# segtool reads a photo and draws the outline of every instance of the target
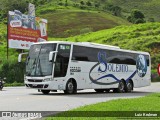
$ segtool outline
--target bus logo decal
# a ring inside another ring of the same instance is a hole
[[[104,85],[108,85],[115,84],[121,81],[121,80],[117,78],[117,77],[112,74],[106,74],[96,79],[93,79],[91,75],[91,73],[93,70],[94,69],[98,66],[99,66],[98,68],[98,72],[105,73],[107,73],[107,71],[112,72],[126,72],[126,74],[129,70],[128,69],[128,65],[122,64],[116,64],[108,63],[107,65],[106,56],[106,52],[102,51],[101,50],[98,54],[98,63],[94,65],[91,69],[89,73],[89,77],[92,82],[96,84]],[[108,83],[104,83],[98,81],[104,78],[109,78],[107,77],[113,78],[115,81]],[[136,70],[126,79],[126,83],[127,82],[135,76],[137,72],[137,70]]]
[[[106,55],[105,51],[102,51],[98,53],[98,59],[99,63],[104,65],[105,68],[104,69],[103,71],[100,65],[99,67],[98,70],[98,72],[106,72],[107,70],[107,64],[106,59]]]
[[[136,62],[136,65],[137,73],[139,76],[140,77],[144,77],[146,75],[147,69],[147,63],[146,59],[144,55],[138,55]]]

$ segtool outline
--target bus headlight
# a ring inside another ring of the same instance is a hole
[[[51,78],[47,78],[42,81],[44,82],[51,81],[53,79]]]

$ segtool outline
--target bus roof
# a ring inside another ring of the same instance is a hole
[[[136,51],[124,49],[119,48],[121,47],[115,46],[107,45],[95,43],[89,42],[75,42],[61,41],[47,41],[49,42],[45,42],[33,43],[36,44],[43,44],[56,43],[71,44],[81,46],[91,47],[96,48],[106,49],[120,51],[128,52],[133,53],[138,53],[150,55],[148,52]]]

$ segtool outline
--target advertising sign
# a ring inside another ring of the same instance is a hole
[[[22,14],[20,11],[16,10],[14,11],[9,11],[8,22],[8,38],[9,48],[24,49],[29,49],[32,44],[38,42],[46,41],[47,39],[47,20],[45,19],[41,19],[41,18],[29,15]]]
[[[158,64],[157,73],[158,71],[159,77],[160,75],[160,64]]]

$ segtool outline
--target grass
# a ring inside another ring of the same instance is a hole
[[[51,37],[59,37],[64,38],[72,36],[78,35],[84,32],[85,33],[97,31],[104,29],[107,29],[112,28],[116,26],[123,25],[131,25],[127,21],[122,19],[123,18],[116,17],[110,14],[103,12],[94,11],[78,10],[70,10],[66,9],[68,10],[55,10],[55,12],[51,12],[41,15],[41,17],[48,19],[48,35]],[[85,31],[83,30],[87,28],[88,30]]]
[[[65,5],[66,1],[64,0],[60,0],[62,1],[50,1],[49,3],[39,6],[36,11],[37,16],[44,18],[48,20],[48,33],[49,37],[51,37],[60,38],[58,37],[64,38],[73,36],[78,35],[85,32],[85,33],[97,31],[104,29],[112,28],[116,26],[123,25],[128,25],[132,24],[130,23],[126,20],[119,17],[114,16],[108,12],[107,11],[99,10],[100,9],[94,7],[95,1],[93,2],[92,0],[92,6],[88,6],[86,5],[87,1],[84,1],[86,7],[82,9],[81,8],[80,6],[83,6],[79,3],[82,1],[79,1],[67,0],[68,5],[66,7]]]
[[[4,87],[9,87],[20,86],[24,86],[24,83],[17,83],[16,81],[12,83],[6,83],[5,82]]]
[[[160,111],[160,104],[159,100],[160,96],[160,93],[155,93],[157,94],[152,94],[144,97],[131,99],[121,99],[105,102],[100,103],[92,105],[90,105],[82,107],[75,109],[75,111],[87,111],[91,110],[96,111]]]
[[[49,117],[45,120],[59,119],[62,120],[67,118],[68,119],[92,119],[92,118],[96,120],[99,119],[106,119],[106,117],[102,117],[97,117],[98,113],[102,113],[102,116],[103,116],[104,112],[107,111],[116,116],[120,113],[123,113],[118,117],[127,116],[126,113],[128,112],[129,115],[135,115],[136,111],[139,113],[138,111],[141,111],[141,113],[145,113],[145,111],[150,111],[151,114],[153,111],[158,113],[160,110],[160,104],[159,100],[160,96],[160,93],[155,93],[144,97],[128,99],[120,99],[109,101],[99,103],[90,105],[83,106],[75,109],[58,114],[54,117]],[[69,115],[76,116],[80,116],[78,117],[64,117]],[[79,117],[82,116],[92,116],[91,118],[87,117]],[[114,118],[107,117],[107,119],[117,119],[113,117]],[[94,115],[93,115],[95,112],[95,117],[93,118]],[[114,112],[114,113],[112,112],[113,110]],[[75,114],[75,115],[73,114],[74,112]],[[124,111],[128,111],[126,112]],[[101,116],[100,114],[99,116]],[[109,114],[108,116],[110,116]],[[132,112],[129,112],[130,111]]]

